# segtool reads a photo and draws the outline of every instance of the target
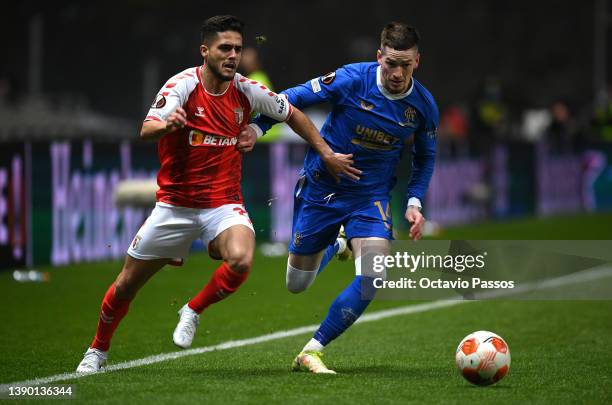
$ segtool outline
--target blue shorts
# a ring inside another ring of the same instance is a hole
[[[389,194],[379,199],[368,196],[357,196],[350,194],[334,194],[310,184],[305,177],[301,177],[296,186],[294,197],[294,207],[292,229],[292,237],[289,247],[289,252],[300,255],[308,255],[320,252],[325,249],[336,240],[341,225],[343,225],[348,239],[366,237],[377,237],[392,240],[392,220]]]

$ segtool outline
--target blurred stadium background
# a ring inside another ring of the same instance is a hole
[[[200,63],[197,28],[206,16],[232,11],[247,20],[245,43],[257,49],[263,69],[277,90],[300,83],[347,63],[374,59],[380,27],[392,18],[409,21],[420,29],[422,36],[422,64],[416,76],[433,92],[441,111],[438,164],[425,206],[430,235],[452,226],[518,218],[598,212],[612,209],[612,89],[609,84],[610,50],[610,1],[596,0],[580,3],[548,1],[500,3],[474,0],[464,5],[448,1],[436,6],[417,2],[399,7],[396,2],[382,1],[371,7],[356,7],[343,2],[236,2],[230,6],[183,1],[179,8],[157,1],[119,3],[66,1],[35,5],[28,2],[12,5],[2,18],[3,61],[0,67],[0,253],[2,268],[56,265],[120,257],[150,208],[115,208],[111,192],[122,179],[154,177],[158,164],[154,145],[137,140],[140,121],[161,84],[178,70]],[[291,192],[306,146],[284,126],[273,142],[261,143],[245,160],[244,194],[261,242],[286,242],[290,234]],[[396,225],[400,238],[407,225],[400,219],[405,185],[409,175],[409,152],[398,172],[399,181],[395,191]],[[319,125],[325,117],[325,109],[312,109],[308,113]]]
[[[374,59],[381,27],[387,20],[404,20],[420,28],[422,63],[415,76],[434,94],[441,111],[437,165],[425,206],[428,236],[453,239],[609,239],[612,234],[612,53],[612,1],[474,1],[402,2],[383,0],[366,4],[345,1],[193,2],[131,1],[119,2],[20,2],[4,6],[0,27],[0,292],[2,333],[0,379],[4,383],[74,370],[95,328],[95,315],[104,289],[121,269],[118,262],[151,207],[116,207],[112,192],[122,180],[153,178],[158,166],[155,144],[138,140],[140,122],[162,82],[180,70],[200,63],[198,28],[203,19],[219,13],[233,13],[247,20],[246,44],[257,49],[263,70],[278,91],[350,63]],[[339,370],[353,376],[300,397],[285,369],[304,336],[243,350],[239,360],[221,352],[209,355],[205,371],[195,359],[135,374],[121,373],[82,380],[83,399],[107,393],[105,382],[118,387],[115,400],[143,401],[153,391],[158,402],[175,398],[170,386],[183,388],[184,400],[222,400],[236,393],[225,383],[231,378],[247,376],[256,382],[241,388],[248,395],[231,397],[246,403],[258,398],[274,402],[326,399],[343,402],[358,390],[361,399],[392,401],[409,395],[416,400],[454,402],[457,398],[503,402],[506,390],[488,390],[486,395],[457,388],[456,380],[445,379],[452,370],[452,350],[462,336],[483,326],[475,311],[488,320],[486,325],[506,338],[519,354],[512,389],[526,388],[514,400],[607,402],[610,391],[589,391],[595,384],[610,384],[609,319],[610,304],[583,304],[477,303],[433,315],[423,314],[399,325],[391,321],[358,328],[344,337],[346,344],[334,346]],[[293,186],[307,146],[282,126],[272,141],[261,143],[244,160],[243,192],[257,232],[259,249],[250,281],[236,298],[212,310],[194,345],[201,346],[319,322],[333,297],[351,276],[350,265],[334,263],[312,291],[297,298],[286,293],[283,284],[284,258],[264,258],[283,254],[290,232]],[[164,271],[145,288],[116,337],[112,360],[116,362],[174,350],[169,338],[177,310],[207,278],[214,265],[205,255],[195,254],[181,270]],[[399,238],[405,237],[407,224],[402,219],[405,185],[410,175],[409,152],[400,166],[394,198],[394,222]],[[32,268],[51,272],[50,284],[15,283],[11,270]],[[545,355],[549,373],[542,377],[536,356],[552,337],[560,344]],[[357,359],[349,355],[366,339],[383,339],[376,349]],[[327,111],[323,108],[306,111],[320,125]],[[204,375],[208,383],[198,391],[184,388]],[[398,378],[419,382],[398,389],[393,383]],[[272,396],[263,393],[271,384],[286,384]],[[384,301],[373,305],[373,310],[398,305]],[[383,351],[397,347],[397,355]],[[555,367],[562,362],[570,372]],[[142,395],[133,397],[137,385]]]

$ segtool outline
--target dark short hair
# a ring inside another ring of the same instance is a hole
[[[386,46],[398,50],[406,50],[414,47],[418,47],[420,35],[414,27],[404,23],[396,22],[389,22],[383,29],[381,35],[381,49]]]
[[[243,21],[236,17],[231,15],[218,15],[220,16],[215,16],[208,19],[202,24],[201,31],[201,43],[208,43],[216,37],[218,33],[228,31],[234,31],[243,34],[243,30],[245,25]]]

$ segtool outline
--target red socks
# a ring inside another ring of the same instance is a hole
[[[131,300],[121,300],[115,297],[115,286],[114,282],[109,288],[106,293],[103,300],[96,335],[90,347],[103,351],[108,351],[111,339],[114,332],[118,326],[121,320],[127,313]]]
[[[248,277],[248,273],[238,273],[233,270],[224,262],[213,274],[210,280],[200,292],[188,303],[189,307],[198,313],[200,313],[210,305],[223,299],[235,292],[238,288]],[[90,347],[103,351],[108,351],[110,346],[111,339],[122,318],[127,314],[131,300],[122,300],[115,297],[115,286],[113,283],[107,291],[103,300],[96,335]]]
[[[228,264],[224,263],[218,267],[207,284],[203,288],[188,304],[189,307],[199,314],[210,305],[223,299],[235,292],[241,284],[245,281],[248,276],[248,272],[244,273],[238,273],[231,269]]]

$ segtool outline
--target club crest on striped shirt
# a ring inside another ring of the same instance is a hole
[[[244,116],[243,112],[243,108],[236,108],[232,111],[234,111],[234,115],[236,123],[239,125],[242,123]]]

